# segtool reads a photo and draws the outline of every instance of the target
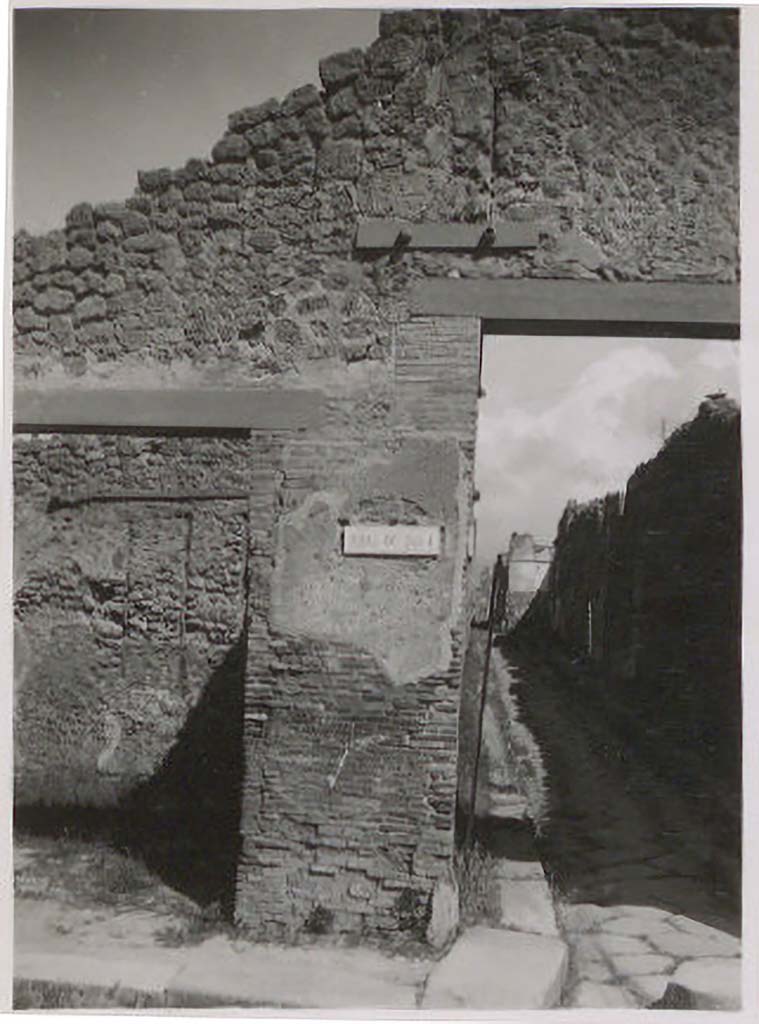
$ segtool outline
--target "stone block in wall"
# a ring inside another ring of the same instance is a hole
[[[294,184],[312,180],[316,164],[316,156],[313,146],[307,136],[302,136],[296,139],[281,139],[278,149],[281,171],[286,184]]]
[[[14,322],[17,329],[23,332],[26,332],[37,329],[43,329],[47,327],[48,317],[39,314],[27,306],[16,308],[14,314]]]
[[[96,241],[99,245],[99,254],[102,258],[103,248],[110,243],[120,240],[123,234],[119,226],[115,223],[109,220],[103,220],[97,223],[96,232]]]
[[[363,161],[363,148],[359,140],[349,139],[337,141],[326,140],[319,152],[317,160],[317,170],[320,178],[327,180],[331,179],[335,180],[356,181],[360,175]]]
[[[333,125],[333,137],[337,140],[347,138],[360,139],[363,134],[363,120],[357,115],[351,115],[343,118]]]
[[[282,175],[279,155],[276,149],[270,148],[264,148],[256,151],[254,155],[257,168],[260,173],[260,178],[261,182],[266,184],[275,185],[280,183]]]
[[[248,141],[252,151],[256,151],[260,149],[271,148],[275,146],[281,134],[278,121],[265,121],[246,131],[244,136]]]
[[[76,319],[80,322],[96,319],[103,319],[106,315],[107,309],[105,300],[101,296],[93,295],[89,295],[76,304],[74,312]]]
[[[163,167],[157,169],[145,171],[138,171],[138,181],[140,189],[144,192],[149,193],[154,193],[163,191],[171,186],[173,182],[173,174],[170,168]]]
[[[74,305],[74,296],[72,292],[58,288],[49,288],[37,294],[34,299],[34,309],[40,313],[57,313],[64,312],[71,309]]]
[[[15,280],[13,286],[13,303],[14,309],[20,307],[31,304],[34,298],[35,290],[31,282],[27,279],[22,281]]]
[[[152,201],[150,197],[142,194],[138,191],[136,191],[123,202],[128,210],[136,211],[149,217],[152,211]]]
[[[230,131],[237,132],[244,132],[279,115],[280,105],[278,99],[272,98],[263,103],[252,107],[246,107],[229,115],[228,121]]]
[[[235,162],[245,161],[250,152],[250,146],[246,139],[240,134],[230,134],[225,136],[215,144],[212,150],[212,158],[216,163]]]
[[[363,51],[357,47],[320,60],[319,65],[320,78],[325,89],[329,91],[351,81],[364,70],[365,60]]]
[[[323,105],[319,104],[320,105],[311,107],[301,115],[301,123],[303,128],[309,135],[314,140],[318,142],[325,138],[329,134],[330,124]]]
[[[157,232],[148,231],[146,232],[132,235],[124,240],[122,248],[125,252],[146,253],[152,253],[161,249],[166,243],[166,237]]]
[[[184,187],[183,192],[184,199],[189,202],[207,202],[211,195],[211,184],[206,180],[197,180],[189,183]]]
[[[379,35],[383,38],[397,34],[403,34],[411,36],[436,35],[440,32],[441,20],[437,11],[398,10],[381,12],[379,22]]]
[[[53,231],[44,236],[34,238],[31,242],[32,263],[35,274],[41,274],[65,267],[67,253],[64,233],[60,231]]]
[[[397,79],[414,69],[417,63],[423,55],[423,44],[403,33],[379,39],[372,43],[366,54],[366,61],[369,72],[375,77],[388,79]]]
[[[97,243],[97,235],[95,229],[91,226],[85,227],[66,227],[66,238],[67,244],[70,250],[75,248],[94,249]]]
[[[291,91],[282,102],[280,110],[281,117],[289,117],[293,115],[299,114],[309,108],[320,103],[321,99],[318,89],[313,84],[308,84],[297,88]]]
[[[224,228],[234,228],[238,226],[239,222],[239,208],[237,202],[223,202],[213,201],[208,204],[207,213],[207,223],[210,228],[215,231]]]
[[[119,221],[122,227],[125,236],[128,238],[132,236],[146,234],[150,228],[150,223],[148,217],[143,213],[137,210],[127,209]]]
[[[93,219],[93,209],[90,203],[80,203],[71,208],[67,214],[65,220],[67,228],[82,227],[92,227],[94,222]]]
[[[357,112],[360,105],[354,88],[350,84],[341,88],[329,96],[326,105],[327,112],[330,118],[334,120],[339,120]]]

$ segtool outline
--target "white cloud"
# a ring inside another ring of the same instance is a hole
[[[704,394],[719,385],[736,394],[738,374],[736,357],[726,343],[636,341],[613,339],[600,356],[561,379],[537,355],[532,370],[525,366],[524,349],[520,354],[520,369],[529,399],[523,400],[513,378],[504,375],[500,359],[500,379],[484,379],[487,396],[481,404],[477,456],[477,485],[482,495],[478,511],[478,555],[488,561],[503,548],[512,529],[552,536],[567,499],[586,500],[623,487],[635,466],[653,456],[661,444],[662,430],[669,431],[694,415]],[[540,398],[538,382],[545,382],[545,394]],[[557,344],[583,344],[562,338]]]
[[[739,364],[739,353],[737,345],[723,342],[716,343],[706,343],[698,358],[698,364],[705,367],[719,371],[727,370],[730,374],[736,372]]]

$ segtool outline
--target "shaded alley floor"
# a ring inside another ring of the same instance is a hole
[[[592,701],[592,691],[576,678],[566,679],[553,667],[502,646],[495,651],[497,687],[508,687],[519,717],[537,741],[545,771],[546,808],[541,820],[540,853],[547,876],[552,879],[560,928],[571,952],[562,1005],[589,1008],[611,1008],[665,1006],[672,1008],[737,1008],[740,1000],[740,863],[725,852],[717,814],[710,814],[710,804],[654,769],[619,739]],[[499,856],[499,841],[513,842],[501,826],[488,834],[488,848]]]
[[[712,804],[695,793],[687,792],[635,756],[614,735],[594,704],[591,692],[578,689],[577,681],[561,679],[554,667],[529,661],[505,647],[500,651],[521,716],[539,744],[549,780],[547,814],[541,842],[543,860],[558,889],[570,903],[591,903],[603,906],[632,905],[653,907],[690,918],[734,935],[740,935],[740,865],[737,857],[729,858]]]

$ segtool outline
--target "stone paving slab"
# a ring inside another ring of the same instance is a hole
[[[648,919],[642,919],[634,915],[627,915],[611,919],[605,922],[603,927],[606,932],[613,934],[635,937],[641,937],[664,931],[668,932],[672,928],[667,920],[654,918]]]
[[[503,881],[532,880],[544,880],[545,876],[543,866],[539,860],[516,860],[502,857],[496,860],[494,866],[494,874],[497,879]]]
[[[647,942],[638,937],[610,934],[602,932],[598,934],[582,935],[578,941],[578,948],[585,950],[589,956],[594,950],[596,958],[610,958],[616,955],[626,955],[645,954],[651,951]]]
[[[696,1009],[732,1010],[741,1009],[741,961],[736,958],[700,958],[684,962],[672,975],[671,981],[685,988],[694,996]]]
[[[511,819],[521,819],[527,814],[527,801],[520,794],[510,794],[504,795],[496,793],[489,794],[487,813],[490,818]]]
[[[635,976],[630,978],[628,982],[628,987],[632,989],[638,995],[645,1005],[649,1005],[660,999],[664,994],[671,980],[671,976],[667,974],[648,974],[650,975]]]
[[[642,954],[640,955],[625,955],[613,957],[613,964],[616,971],[623,976],[654,974],[671,971],[675,965],[674,958],[653,954]]]
[[[616,979],[613,972],[607,961],[603,960],[583,960],[576,957],[572,961],[575,969],[582,979],[597,982],[612,982]]]
[[[733,957],[740,954],[740,942],[732,936],[712,930],[715,934],[700,935],[696,933],[665,932],[660,931],[651,935],[649,940],[651,945],[658,951],[680,958],[715,956]]]
[[[502,881],[498,883],[500,907],[500,926],[524,932],[558,937],[558,930],[551,895],[544,878],[524,880]]]
[[[620,1006],[648,1007],[662,999],[672,984],[687,993],[689,1007],[709,1009],[734,1009],[740,1006],[741,965],[739,940],[733,936],[681,915],[672,914],[660,908],[625,905],[604,907],[593,904],[564,905],[561,914],[562,931],[570,947],[570,987],[564,998],[567,1006],[592,1008]]]
[[[574,990],[569,1001],[570,1007],[595,1008],[632,1008],[638,1005],[634,997],[623,988],[612,984],[597,983],[583,979]]]
[[[464,933],[446,956],[434,966],[429,976],[421,1006],[424,1010],[453,1009],[481,1010],[546,1009],[558,1005],[567,968],[567,949],[564,943],[554,937],[533,935],[478,926]]]

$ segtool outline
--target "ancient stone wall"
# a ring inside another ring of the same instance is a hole
[[[701,793],[715,793],[732,808],[731,839],[737,842],[736,824],[740,813],[741,687],[741,506],[740,417],[735,404],[726,398],[704,400],[696,417],[673,433],[655,458],[639,467],[629,480],[624,501],[616,494],[582,505],[570,504],[562,517],[547,586],[523,621],[522,636],[545,647],[549,636],[571,655],[591,656],[597,667],[597,682],[609,707],[622,712],[632,745],[643,743],[652,746],[656,759]]]
[[[237,639],[243,644],[246,760],[237,902],[240,919],[268,934],[287,936],[313,918],[346,929],[396,927],[446,870],[452,855],[458,689],[466,626],[464,602],[478,383],[480,321],[408,316],[408,287],[424,277],[563,277],[617,280],[735,281],[737,274],[737,22],[731,12],[397,12],[382,16],[376,43],[322,61],[322,88],[301,85],[284,98],[235,112],[209,158],[140,173],[137,191],[127,201],[72,208],[62,229],[39,238],[16,235],[14,269],[16,384],[44,394],[54,389],[261,387],[289,396],[311,389],[325,396],[319,428],[225,437],[191,430],[181,437],[153,431],[18,434],[16,448],[18,654],[17,783],[23,799],[111,799],[168,755],[184,716]],[[357,252],[354,243],[360,219],[393,217],[426,222],[534,221],[542,225],[538,248],[503,254]],[[343,525],[361,520],[442,526],[442,553],[435,562],[345,559],[339,546]],[[203,503],[177,495],[227,488],[244,497]]]
[[[305,372],[333,387],[335,372],[354,400],[371,390],[371,406],[343,419],[341,430],[385,423],[378,395],[392,339],[386,325],[402,315],[404,287],[412,278],[427,275],[576,277],[627,280],[735,280],[738,270],[737,15],[729,12],[398,12],[381,17],[381,36],[365,53],[355,50],[322,61],[323,91],[307,84],[283,99],[233,113],[209,160],[192,158],[182,169],[141,172],[138,189],[126,202],[72,208],[63,229],[39,238],[17,235],[14,274],[16,373],[20,381],[75,384],[153,379],[156,383],[294,381],[302,386]],[[353,244],[358,217],[393,217],[422,221],[534,220],[545,228],[538,251],[480,258],[416,253],[399,261],[354,259]]]
[[[180,438],[57,434],[18,436],[15,450],[16,760],[18,801],[110,803],[157,769],[211,676],[241,637],[244,625],[249,517],[247,496],[256,464],[255,446],[245,439],[200,437]],[[205,491],[213,500],[196,499]]]
[[[552,563],[547,576],[545,588],[548,596],[545,602],[550,627],[560,638],[565,648],[575,654],[601,661],[608,650],[607,634],[608,594],[611,576],[617,567],[616,545],[620,534],[620,518],[625,504],[622,493],[613,493],[586,503],[570,501],[564,511],[558,526]]]
[[[622,534],[617,548],[620,571],[612,575],[609,596],[607,651],[611,675],[623,693],[635,688],[664,750],[697,750],[709,773],[727,781],[733,799],[740,790],[741,698],[741,486],[740,414],[729,398],[703,401],[697,416],[670,437],[658,457],[635,471],[628,484]]]

